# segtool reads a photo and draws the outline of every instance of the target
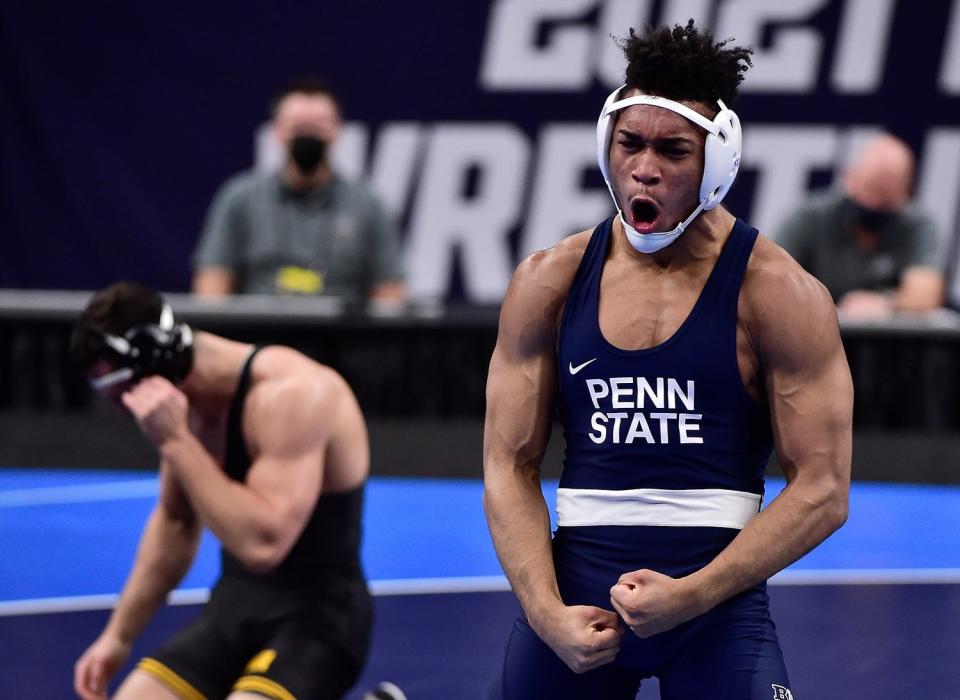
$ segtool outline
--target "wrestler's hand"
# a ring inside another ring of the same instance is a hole
[[[620,641],[623,631],[618,616],[613,612],[590,606],[563,606],[547,620],[535,630],[541,638],[574,673],[582,673],[612,662],[619,651]]]
[[[624,621],[638,637],[645,638],[671,629],[705,612],[695,591],[686,580],[673,578],[651,570],[640,570],[624,574],[611,589],[611,602]]]
[[[130,645],[111,635],[103,634],[88,648],[75,664],[74,671],[74,690],[82,700],[106,700],[109,682],[126,661],[131,651]]]
[[[158,376],[151,376],[142,380],[134,387],[123,394],[122,399],[124,405],[134,416],[145,435],[159,448],[168,440],[189,432],[187,419],[188,403],[186,396],[165,378]]]

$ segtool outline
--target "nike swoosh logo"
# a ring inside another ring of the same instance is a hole
[[[571,375],[575,375],[587,366],[594,362],[599,358],[594,358],[575,367],[572,363],[573,362],[569,363],[569,371]]]

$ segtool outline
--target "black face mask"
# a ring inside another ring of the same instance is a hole
[[[327,150],[327,142],[312,135],[298,135],[291,140],[289,147],[290,156],[300,172],[306,175],[311,175],[326,158]]]
[[[896,216],[896,212],[884,211],[866,207],[847,197],[846,204],[854,223],[869,231],[874,232],[880,231]]]

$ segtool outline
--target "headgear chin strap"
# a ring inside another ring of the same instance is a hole
[[[170,306],[164,302],[158,323],[150,323],[133,326],[122,337],[106,333],[101,334],[104,342],[111,352],[111,359],[119,368],[91,381],[93,388],[99,390],[127,381],[137,381],[151,375],[160,375],[175,383],[182,381],[192,368],[193,356],[193,337],[191,328],[184,323],[176,324]]]
[[[686,106],[670,99],[651,95],[638,95],[621,100],[617,99],[624,86],[609,94],[600,115],[597,126],[598,163],[622,222],[629,241],[638,252],[649,253],[659,251],[674,241],[701,212],[718,206],[732,185],[739,169],[742,150],[742,136],[739,118],[718,99],[720,111],[712,121]],[[699,190],[700,202],[693,212],[674,229],[666,232],[639,233],[628,224],[618,203],[611,183],[609,156],[616,111],[635,105],[650,105],[667,109],[681,115],[707,131],[704,147],[704,170]]]

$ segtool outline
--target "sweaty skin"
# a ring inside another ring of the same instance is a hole
[[[516,270],[502,307],[498,339],[488,374],[484,452],[485,510],[499,559],[533,629],[574,672],[583,672],[614,660],[619,644],[621,619],[637,636],[646,637],[701,615],[726,599],[771,577],[828,537],[846,519],[851,457],[852,383],[840,339],[836,313],[828,292],[776,245],[760,236],[749,260],[738,306],[737,355],[741,378],[750,396],[769,407],[777,454],[789,484],[780,495],[745,527],[715,560],[699,571],[678,580],[649,570],[627,572],[611,583],[611,610],[565,606],[559,594],[550,545],[549,519],[539,485],[540,465],[550,432],[557,388],[556,345],[563,304],[592,231],[587,230],[567,238],[556,247],[530,255]],[[602,334],[612,345],[630,350],[654,347],[671,337],[689,315],[732,230],[734,219],[723,207],[703,213],[677,241],[655,254],[639,254],[629,245],[621,224],[616,219],[601,281],[599,319]],[[630,201],[638,197],[657,204],[658,230],[669,230],[695,208],[702,165],[703,132],[682,117],[654,106],[633,106],[621,112],[611,146],[611,170],[616,196],[632,225]],[[710,118],[705,104],[685,103]]]
[[[74,689],[83,700],[105,700],[107,684],[129,657],[132,644],[190,567],[197,550],[202,527],[208,527],[224,546],[253,572],[268,572],[282,562],[302,531],[321,493],[343,492],[359,486],[367,477],[369,458],[366,427],[352,391],[338,374],[287,347],[263,348],[252,362],[250,387],[244,406],[242,426],[252,463],[244,483],[229,479],[222,466],[227,416],[240,371],[253,346],[197,332],[194,368],[179,389],[160,376],[149,377],[123,392],[121,400],[160,454],[160,496],[143,533],[134,565],[106,628],[75,664]],[[151,675],[136,669],[122,684],[114,700],[174,698],[170,691]],[[233,692],[231,700],[252,696]]]

